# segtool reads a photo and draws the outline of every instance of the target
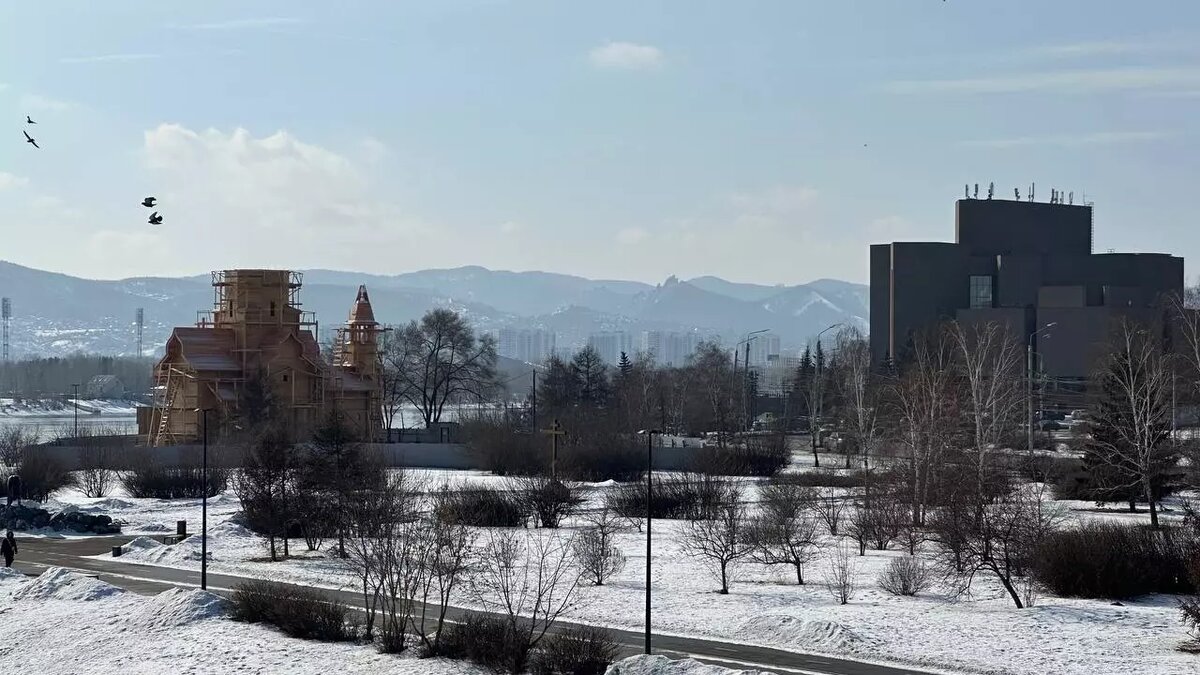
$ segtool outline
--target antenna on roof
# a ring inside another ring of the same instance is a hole
[[[1020,201],[1020,195],[1019,188],[1014,188],[1014,192],[1015,198],[1016,201]]]
[[[990,200],[994,197],[994,182],[989,182],[989,185],[987,195],[987,199]]]
[[[978,199],[979,193],[979,184],[975,182],[974,187],[974,194],[973,198]]]
[[[1057,191],[1056,189],[1052,189],[1052,191],[1050,203],[1052,204],[1057,203]]]
[[[966,199],[970,199],[970,188],[969,184],[964,184],[964,198]]]
[[[1068,203],[1072,205],[1073,205],[1073,191],[1070,191],[1068,195]]]
[[[1035,197],[1035,191],[1036,183],[1031,183],[1029,191],[1029,201],[1034,201]]]

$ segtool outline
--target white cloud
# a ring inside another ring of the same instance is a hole
[[[622,229],[617,232],[616,237],[617,242],[624,245],[635,245],[640,243],[650,237],[649,232],[641,228],[635,227],[628,227]]]
[[[91,55],[59,58],[59,62],[65,64],[81,64],[114,62],[130,62],[156,59],[161,58],[161,54],[147,53],[117,53],[113,54]]]
[[[37,111],[57,113],[64,112],[76,107],[75,103],[55,99],[37,94],[23,94],[20,99],[20,106],[23,111]]]
[[[965,141],[960,144],[965,147],[996,149],[1005,149],[1030,146],[1080,147],[1149,142],[1170,138],[1172,134],[1159,131],[1107,131],[1076,135],[1032,136],[1001,139],[975,140]]]
[[[5,190],[22,188],[28,185],[28,179],[14,174],[4,172],[0,172],[0,191]]]
[[[617,42],[611,41],[604,45],[593,49],[589,53],[589,60],[593,66],[604,69],[647,70],[655,69],[661,66],[664,61],[663,53],[657,47],[626,42]]]
[[[1151,39],[1135,40],[1101,40],[1032,47],[1020,51],[1019,55],[1032,58],[1052,59],[1087,58],[1105,56],[1135,54],[1178,50],[1181,46],[1163,39]]]
[[[753,214],[762,215],[766,214],[777,215],[791,213],[809,206],[816,199],[818,192],[809,186],[788,186],[784,185],[748,192],[735,192],[729,195],[729,201],[737,208],[747,214]]]
[[[258,18],[245,18],[195,24],[186,27],[198,30],[210,30],[214,31],[270,28],[303,24],[305,20],[294,17],[260,17]]]
[[[172,233],[174,255],[195,265],[200,258],[209,266],[229,265],[340,266],[357,269],[381,268],[398,247],[444,246],[455,236],[404,214],[398,205],[375,195],[384,193],[350,158],[320,146],[303,142],[284,130],[258,138],[245,129],[196,131],[176,124],[165,124],[144,133],[143,159],[152,176],[167,231]]]
[[[1200,68],[1179,68],[1127,67],[1107,69],[1069,70],[1006,75],[978,78],[894,81],[885,85],[885,91],[900,94],[945,93],[976,94],[995,94],[1046,91],[1062,94],[1074,94],[1200,86]]]
[[[525,230],[526,228],[523,223],[516,221],[506,221],[501,223],[499,227],[500,231],[504,234],[509,235],[515,234]]]

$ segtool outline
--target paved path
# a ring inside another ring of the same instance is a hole
[[[99,579],[141,594],[152,595],[172,587],[198,587],[200,573],[196,571],[123,562],[119,558],[99,559],[82,557],[111,552],[113,546],[123,544],[133,538],[128,536],[97,537],[65,539],[19,539],[20,552],[14,566],[25,574],[39,574],[50,566],[69,568],[96,575]],[[737,669],[761,669],[785,675],[929,675],[922,671],[721,641],[655,634],[653,638],[654,653],[674,658],[694,658],[706,663]],[[641,654],[644,647],[644,633],[617,629],[616,636],[623,649],[622,656]],[[247,578],[209,572],[208,577],[209,590],[226,595]],[[360,594],[344,590],[322,589],[331,596],[357,609],[363,606]],[[452,608],[447,617],[452,621],[461,617],[465,610]]]

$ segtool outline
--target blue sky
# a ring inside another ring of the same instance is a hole
[[[953,236],[953,203],[967,183],[995,181],[1000,197],[1036,182],[1039,201],[1058,188],[1096,203],[1096,248],[1200,255],[1200,233],[1189,197],[1200,174],[1200,5],[1099,0],[865,0],[762,2],[341,2],[1,2],[0,7],[0,118],[10,122],[0,152],[0,259],[97,278],[195,273],[232,266],[326,267],[383,273],[470,264],[650,281],[707,274],[763,283],[797,283],[823,277],[865,281],[867,244],[895,239],[946,239]],[[150,227],[139,200],[157,194],[166,223]],[[29,128],[43,150],[26,146],[20,133],[26,113],[39,122]]]

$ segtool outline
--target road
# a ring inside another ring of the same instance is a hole
[[[114,536],[64,539],[38,539],[26,538],[19,540],[20,552],[14,566],[25,574],[36,575],[53,565],[96,575],[101,580],[140,594],[151,595],[173,587],[199,587],[199,572],[195,571],[122,562],[119,558],[106,559],[83,557],[111,552],[112,547],[130,541],[130,536]],[[721,641],[654,634],[653,652],[672,658],[692,658],[706,663],[737,669],[760,669],[786,675],[930,675],[922,671]],[[623,650],[622,656],[641,654],[644,647],[644,633],[619,630],[614,631]],[[226,595],[247,578],[209,572],[208,577],[209,590]],[[322,589],[331,597],[359,610],[363,607],[361,596],[351,591]],[[457,620],[467,610],[452,608],[447,617],[452,621]]]

